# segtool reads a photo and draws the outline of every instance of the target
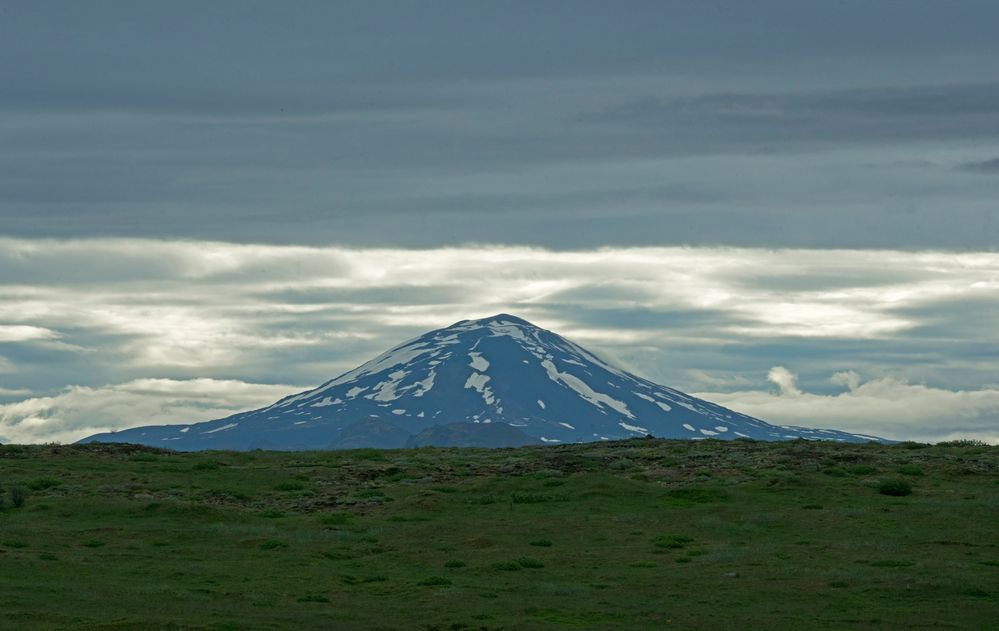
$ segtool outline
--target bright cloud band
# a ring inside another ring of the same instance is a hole
[[[509,311],[600,350],[643,375],[768,420],[922,439],[963,435],[999,440],[995,382],[999,342],[999,254],[865,250],[774,250],[735,248],[607,248],[585,251],[555,251],[523,247],[473,246],[424,250],[253,245],[213,242],[104,239],[71,241],[0,239],[0,402],[0,440],[69,440],[99,430],[156,422],[189,422],[264,403],[295,386],[309,386],[349,369],[408,336],[462,319]],[[156,409],[99,404],[101,398],[150,402]],[[217,384],[193,406],[180,404],[206,383]],[[136,390],[145,378],[180,386]],[[899,403],[910,397],[934,403],[913,407]],[[800,374],[801,388],[791,373],[770,370],[783,365]]]

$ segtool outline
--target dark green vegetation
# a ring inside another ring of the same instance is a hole
[[[390,451],[170,453],[143,447],[109,445],[0,447],[0,493],[7,499],[0,514],[0,628],[182,629],[327,628],[436,629],[663,628],[988,628],[999,618],[999,448],[968,443],[932,446],[791,442],[631,440],[626,442],[498,450],[441,448]],[[886,480],[912,487],[909,496],[883,495]],[[17,509],[10,497],[15,487],[24,501]]]

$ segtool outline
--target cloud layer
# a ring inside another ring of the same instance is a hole
[[[642,375],[775,422],[834,427],[894,437],[946,437],[962,433],[992,439],[998,421],[994,401],[999,338],[999,255],[992,253],[796,250],[729,248],[608,248],[568,251],[502,246],[425,249],[318,247],[121,239],[43,240],[0,238],[0,401],[6,401],[0,420],[0,440],[72,440],[95,430],[159,422],[189,422],[272,401],[289,389],[310,387],[351,368],[404,339],[458,320],[510,311],[594,348]]]
[[[769,379],[778,386],[779,392],[754,391],[706,392],[698,395],[747,414],[782,424],[834,427],[848,431],[927,442],[973,438],[999,444],[999,386],[986,386],[980,389],[956,391],[916,384],[894,377],[875,378],[865,381],[855,371],[836,373],[830,377],[830,382],[846,386],[846,391],[834,394],[819,394],[803,392],[797,388],[795,375],[785,368],[778,366],[770,370]]]
[[[607,245],[661,245],[986,250],[999,247],[998,180],[991,177],[999,151],[999,43],[991,26],[999,21],[999,4],[978,0],[910,4],[840,1],[819,7],[784,0],[668,3],[633,0],[624,8],[591,1],[434,4],[407,2],[347,4],[301,0],[293,11],[219,0],[210,9],[195,3],[51,2],[4,6],[0,30],[0,135],[0,225],[7,234],[25,237],[114,236],[373,246],[436,247],[468,242],[523,244],[559,249],[584,249]]]
[[[0,406],[0,442],[70,442],[94,433],[126,428],[131,426],[203,421],[221,418],[239,411],[265,406],[295,390],[287,386],[252,384],[231,380],[200,379],[184,380],[155,379],[139,379],[124,383],[101,387],[70,386],[54,396],[32,398]]]

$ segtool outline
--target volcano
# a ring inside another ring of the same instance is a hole
[[[266,408],[239,413],[222,419],[185,425],[146,426],[92,436],[80,442],[129,442],[186,451],[214,449],[241,450],[259,449],[294,450],[407,447],[424,445],[501,447],[614,440],[650,435],[661,438],[786,440],[799,438],[859,442],[881,439],[833,430],[773,425],[631,374],[564,338],[512,315],[500,314],[486,319],[461,321],[410,340],[312,390],[289,396]]]

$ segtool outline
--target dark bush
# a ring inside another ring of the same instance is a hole
[[[540,561],[532,558],[528,558],[524,557],[517,560],[521,567],[532,569],[539,569],[544,567],[544,564]]]
[[[448,586],[452,584],[451,580],[443,577],[433,576],[425,579],[419,582],[418,585],[423,586]]]
[[[874,467],[869,465],[863,464],[857,464],[846,467],[846,469],[850,474],[855,475],[869,475],[874,473],[878,470]]]
[[[730,496],[726,491],[713,488],[680,488],[667,491],[666,495],[672,503],[683,505],[689,505],[729,501]]]
[[[40,491],[56,487],[62,484],[62,481],[54,478],[47,477],[43,477],[32,480],[28,484],[28,488],[35,491]]]
[[[22,507],[26,501],[28,496],[28,492],[23,486],[14,486],[10,492],[10,499],[13,507],[18,508]]]
[[[539,494],[519,493],[513,493],[511,496],[512,503],[517,504],[530,504],[548,502],[551,498],[548,496]]]
[[[972,439],[960,439],[958,440],[946,441],[937,443],[937,447],[983,447],[988,446],[988,443],[982,440]]]
[[[901,479],[889,479],[887,480],[883,480],[878,486],[878,492],[885,495],[894,496],[906,496],[912,494],[912,487],[908,481]]]
[[[259,545],[260,548],[266,550],[272,550],[282,548],[287,548],[288,544],[282,541],[278,540],[271,539],[263,542]]]
[[[922,476],[924,472],[919,466],[912,464],[904,464],[897,467],[896,472],[904,475],[915,476]]]
[[[331,513],[321,517],[320,522],[324,525],[346,525],[352,521],[352,515],[348,513]]]
[[[686,544],[694,541],[691,537],[680,535],[664,535],[655,538],[653,541],[654,545],[660,548],[669,549],[679,549],[685,547]]]

